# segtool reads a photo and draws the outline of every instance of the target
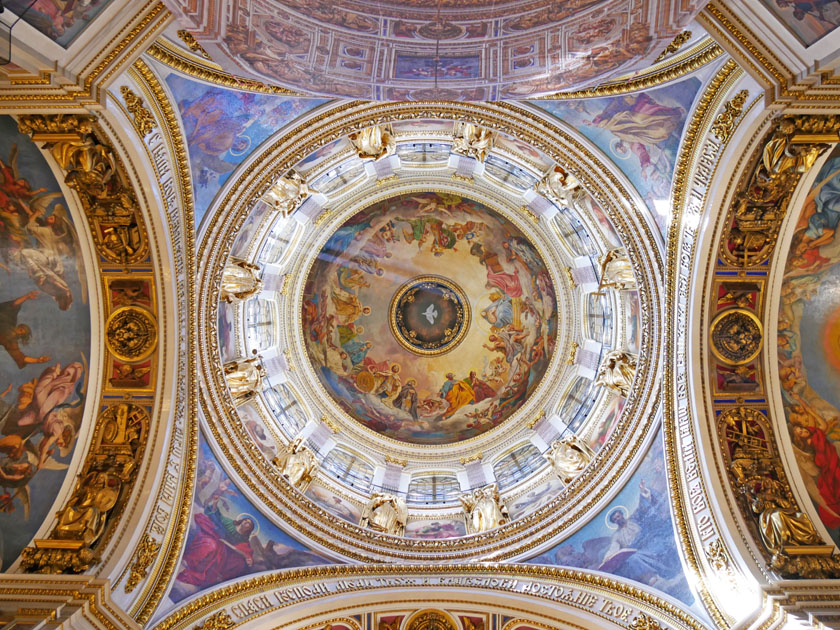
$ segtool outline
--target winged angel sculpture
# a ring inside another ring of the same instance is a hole
[[[501,501],[496,483],[480,488],[476,488],[472,492],[461,495],[460,500],[463,504],[466,517],[467,534],[481,533],[502,525],[510,520],[507,508]]]

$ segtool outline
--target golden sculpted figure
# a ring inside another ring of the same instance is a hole
[[[375,492],[366,507],[361,519],[360,526],[398,536],[403,535],[408,514],[406,503],[403,499],[388,493]]]
[[[598,293],[602,292],[606,288],[612,288],[618,290],[634,290],[637,286],[635,276],[630,262],[626,254],[620,249],[615,249],[606,253],[601,259],[600,279],[598,289]]]
[[[283,476],[287,478],[290,484],[301,490],[311,481],[314,473],[319,465],[312,451],[303,444],[303,438],[297,437],[293,442],[283,449],[273,460],[273,464],[277,466]]]
[[[224,371],[227,384],[235,403],[239,404],[252,398],[260,389],[265,373],[259,357],[230,361],[224,365]]]
[[[495,137],[495,133],[488,129],[470,123],[459,121],[454,122],[453,139],[453,153],[454,153],[474,158],[482,163],[494,144]]]
[[[790,499],[787,492],[781,483],[769,477],[764,477],[761,481],[760,489],[751,493],[753,497],[751,504],[752,511],[759,515],[759,528],[762,539],[768,550],[775,554],[788,551],[790,547],[825,545],[807,515],[797,510],[794,503]]]
[[[510,520],[507,508],[501,501],[496,483],[483,487],[477,488],[470,493],[463,494],[459,498],[463,505],[466,518],[466,529],[468,534],[481,533],[502,525]]]
[[[616,391],[626,398],[629,394],[637,365],[637,358],[631,354],[620,350],[613,350],[606,354],[598,370],[595,382],[595,386],[602,386]]]
[[[92,472],[78,482],[76,491],[67,505],[59,514],[54,536],[58,539],[80,541],[89,546],[101,536],[104,530],[108,512],[117,502],[122,484],[118,477],[104,472]]]
[[[574,207],[582,198],[585,194],[577,178],[567,172],[559,164],[550,169],[535,186],[535,191],[545,197],[559,202],[564,205]]]
[[[269,191],[264,195],[264,200],[268,203],[277,211],[281,212],[284,217],[289,215],[297,209],[310,194],[314,194],[316,191],[310,188],[300,175],[292,169],[286,176],[279,179]]]
[[[396,149],[396,143],[390,125],[379,125],[363,129],[358,132],[350,134],[348,138],[356,149],[360,158],[378,160],[383,157],[394,154]]]
[[[241,302],[254,295],[262,289],[262,280],[256,276],[261,267],[232,256],[223,271],[220,292],[220,299],[228,303]]]
[[[552,443],[550,449],[545,455],[546,459],[550,462],[554,471],[565,484],[569,483],[579,474],[583,471],[595,455],[591,447],[576,436],[572,435]]]

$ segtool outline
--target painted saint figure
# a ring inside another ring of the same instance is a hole
[[[33,291],[15,300],[0,303],[0,343],[21,370],[28,364],[46,362],[50,360],[50,356],[42,356],[35,358],[25,355],[19,345],[26,345],[31,337],[31,329],[26,324],[18,324],[18,314],[22,305],[28,300],[36,299],[39,295],[39,291]]]

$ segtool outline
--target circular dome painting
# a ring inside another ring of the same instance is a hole
[[[517,410],[538,385],[549,364],[554,349],[557,326],[557,304],[548,269],[535,247],[515,225],[483,204],[454,194],[422,192],[398,195],[376,203],[346,220],[324,245],[310,269],[304,291],[302,320],[309,358],[324,388],[346,413],[369,428],[391,438],[415,444],[446,444],[477,436],[504,421]]]

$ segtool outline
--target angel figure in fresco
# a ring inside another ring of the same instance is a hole
[[[74,298],[66,281],[63,259],[79,256],[78,240],[65,207],[57,203],[50,215],[46,216],[51,204],[62,196],[60,192],[49,193],[43,188],[33,191],[27,180],[19,175],[17,167],[17,147],[12,145],[8,166],[0,160],[0,249],[5,259],[25,271],[40,290],[54,298],[62,310],[68,310]],[[84,278],[80,273],[79,277],[84,294],[85,283]]]
[[[6,414],[0,427],[4,437],[0,439],[0,445],[7,447],[16,446],[31,440],[36,433],[42,433],[42,438],[38,445],[38,467],[42,467],[56,446],[60,449],[62,455],[68,454],[80,424],[80,416],[84,398],[81,388],[84,382],[84,368],[80,362],[72,362],[64,368],[59,364],[46,368],[38,379],[25,383],[19,387],[19,397],[17,407]],[[68,402],[72,396],[75,402]]]

